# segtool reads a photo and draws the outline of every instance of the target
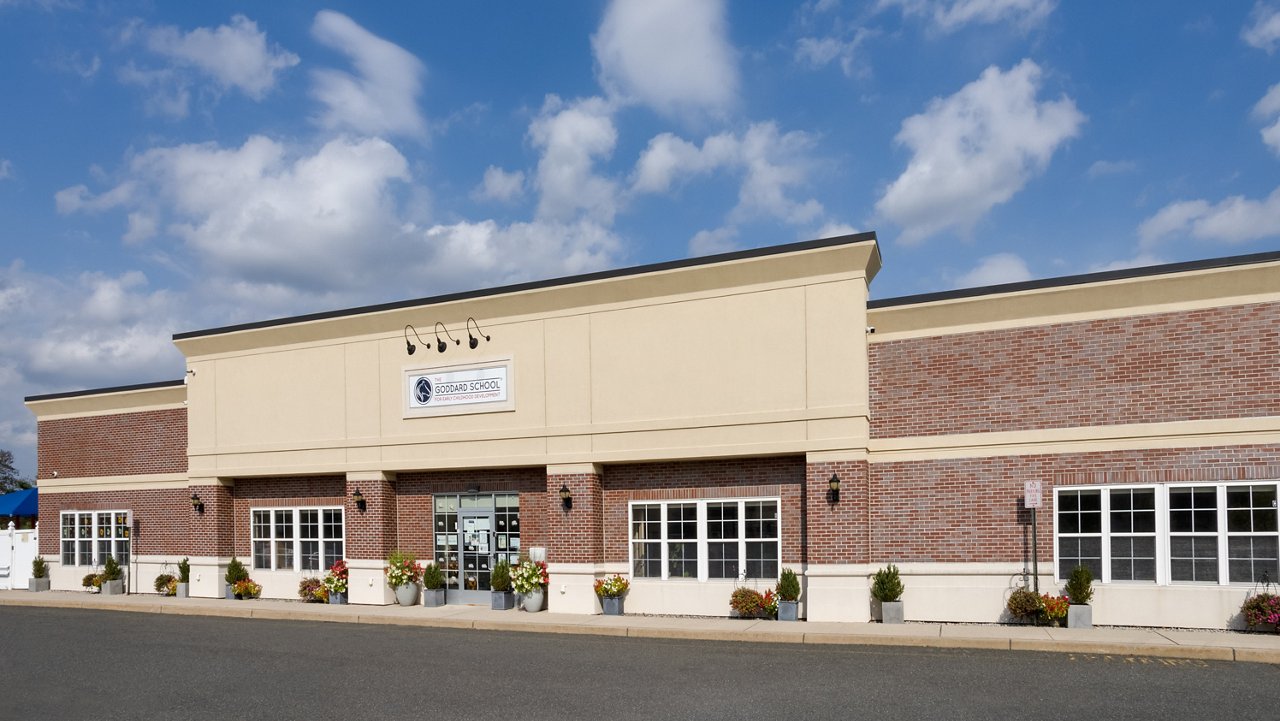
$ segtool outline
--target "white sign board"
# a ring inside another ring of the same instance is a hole
[[[1024,492],[1024,504],[1026,508],[1037,508],[1041,507],[1042,499],[1042,482],[1038,480],[1025,481]]]
[[[406,416],[419,416],[453,412],[475,413],[510,409],[513,397],[509,375],[510,367],[508,363],[492,363],[466,368],[405,370]]]

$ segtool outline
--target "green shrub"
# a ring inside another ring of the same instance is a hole
[[[229,563],[225,575],[225,580],[227,584],[232,585],[241,581],[249,580],[249,573],[243,564],[234,556]]]
[[[189,584],[190,580],[190,566],[188,558],[184,557],[178,564],[179,577],[178,578],[180,583]]]
[[[299,598],[307,602],[327,602],[328,598],[328,593],[323,584],[322,579],[315,577],[303,578],[299,585],[298,592]]]
[[[1024,587],[1020,587],[1012,592],[1007,602],[1006,607],[1010,614],[1016,618],[1026,619],[1038,617],[1043,609],[1043,599],[1032,591]]]
[[[425,566],[423,570],[423,588],[429,590],[437,590],[443,588],[445,582],[444,573],[437,564],[432,563]]]
[[[46,578],[48,571],[47,564],[42,556],[36,556],[32,562],[32,574],[34,578],[41,579]]]
[[[763,596],[752,588],[735,588],[731,596],[730,606],[741,618],[759,618],[765,616],[765,601]]]
[[[894,564],[891,564],[875,573],[871,590],[872,597],[881,602],[889,602],[898,601],[904,591],[904,587],[901,581],[898,568]]]
[[[490,585],[492,591],[501,592],[509,592],[511,589],[511,569],[507,559],[501,559],[495,565],[491,573]]]
[[[156,592],[166,595],[171,595],[169,592],[171,585],[177,581],[173,575],[165,573],[157,576],[154,582],[154,588]]]
[[[1069,598],[1072,605],[1084,605],[1090,602],[1093,595],[1092,582],[1093,578],[1089,569],[1083,565],[1077,565],[1072,571],[1071,575],[1065,587],[1066,594]]]
[[[94,573],[90,573],[85,575],[82,580],[82,585],[84,588],[99,587],[100,585],[98,574]]]
[[[104,570],[101,575],[104,581],[114,581],[121,580],[123,575],[122,571],[114,556],[108,555],[104,566]]]
[[[801,590],[800,583],[796,574],[792,569],[783,569],[777,585],[777,593],[781,601],[793,602],[798,601]]]

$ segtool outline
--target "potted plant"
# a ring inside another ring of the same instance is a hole
[[[778,608],[778,601],[772,590],[767,590],[762,594],[754,589],[742,587],[738,587],[732,592],[730,600],[730,608],[738,618],[759,619],[772,618],[776,615]]]
[[[307,577],[300,581],[298,589],[298,595],[301,600],[308,603],[326,603],[329,599],[329,595],[322,580],[317,577]]]
[[[491,610],[508,610],[514,607],[514,596],[512,592],[511,569],[508,561],[504,558],[496,563],[491,573],[490,583],[491,589]]]
[[[880,622],[886,624],[902,624],[904,620],[904,609],[901,597],[905,587],[900,579],[899,570],[894,564],[890,564],[875,573],[871,589],[871,595],[874,600],[873,607],[873,616],[877,616]]]
[[[422,578],[423,589],[423,605],[427,607],[439,607],[445,605],[445,576],[438,564],[432,563],[424,566]]]
[[[1049,624],[1056,627],[1061,625],[1066,620],[1069,610],[1070,604],[1067,596],[1053,596],[1047,593],[1042,595],[1041,599],[1042,603],[1042,614]]]
[[[344,560],[337,560],[327,573],[322,582],[325,590],[328,603],[339,605],[346,604],[347,598],[349,571],[347,565]]]
[[[166,596],[172,596],[176,594],[177,579],[171,574],[163,573],[157,576],[153,585],[156,593]]]
[[[123,593],[123,572],[113,555],[108,555],[104,567],[102,575],[101,593],[105,595],[119,595]]]
[[[224,591],[225,598],[228,600],[233,600],[239,598],[234,589],[236,584],[242,581],[249,580],[249,576],[248,572],[242,563],[234,555],[227,567],[224,577],[225,582]]]
[[[29,581],[29,586],[28,590],[32,592],[50,591],[50,580],[48,577],[48,567],[43,557],[37,555],[32,562],[32,577]]]
[[[260,597],[262,587],[247,577],[234,583],[232,589],[235,598],[243,600],[256,599]]]
[[[179,575],[176,590],[176,597],[185,598],[189,597],[190,568],[189,559],[185,556],[178,564]]]
[[[526,560],[516,567],[512,575],[512,584],[515,591],[523,596],[524,611],[529,612],[538,612],[543,609],[545,602],[545,588],[549,581],[546,563]]]
[[[620,575],[616,574],[606,579],[597,579],[594,584],[595,593],[599,597],[604,615],[611,615],[618,616],[623,615],[623,599],[629,588],[629,581]]]
[[[413,554],[396,550],[389,555],[385,572],[388,584],[394,590],[398,604],[405,606],[413,606],[417,599],[418,584],[422,577],[423,569],[421,565],[416,562],[416,558]]]
[[[1025,587],[1020,587],[1012,591],[1006,603],[1006,609],[1013,618],[1021,621],[1035,623],[1038,619],[1043,609],[1043,598]]]
[[[1081,564],[1074,568],[1065,587],[1066,594],[1070,603],[1068,610],[1067,621],[1068,628],[1092,628],[1092,616],[1090,602],[1093,596],[1092,581],[1092,575],[1089,569]]]
[[[82,585],[86,591],[93,593],[100,592],[101,584],[101,578],[99,574],[95,573],[85,574],[82,580]]]
[[[778,599],[778,621],[798,621],[798,599],[801,592],[800,584],[797,576],[792,569],[783,569],[776,587]]]
[[[1264,629],[1270,625],[1272,631],[1280,632],[1280,595],[1264,591],[1248,597],[1242,605],[1241,613],[1248,628],[1254,630],[1260,627]]]

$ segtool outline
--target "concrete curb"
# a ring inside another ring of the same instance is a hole
[[[757,624],[745,625],[740,629],[701,628],[684,622],[679,626],[661,625],[663,619],[652,619],[651,623],[600,623],[597,616],[585,617],[583,624],[552,621],[460,618],[452,615],[426,615],[330,610],[325,607],[267,608],[236,603],[187,605],[183,603],[102,601],[96,597],[7,598],[0,594],[0,606],[57,608],[212,617],[384,625],[471,630],[681,640],[919,648],[961,649],[1046,652],[1131,658],[1145,657],[1280,664],[1280,643],[1274,648],[1226,645],[1152,644],[1121,641],[1029,638],[999,635],[1000,626],[984,627],[981,635],[901,634],[883,633],[879,626],[874,634],[838,631],[806,632],[802,624],[782,630],[769,623],[756,631]]]

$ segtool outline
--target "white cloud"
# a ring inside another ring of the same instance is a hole
[[[592,40],[601,85],[613,97],[628,101],[638,101],[667,116],[708,113],[722,116],[736,103],[739,81],[735,52],[728,40],[725,3],[721,0],[614,0],[606,10],[603,20]]]
[[[417,105],[426,68],[415,56],[397,45],[374,35],[341,13],[325,10],[316,14],[311,33],[318,42],[349,56],[358,74],[331,69],[313,70],[312,96],[326,107],[318,120],[322,126],[332,129],[351,129],[367,135],[401,135],[419,137],[425,135],[427,124]]]
[[[259,30],[256,23],[243,15],[232,16],[230,24],[212,28],[200,28],[184,33],[173,25],[149,29],[145,33],[147,46],[150,50],[179,64],[192,67],[210,76],[223,88],[238,88],[251,98],[261,99],[276,85],[278,73],[298,64],[298,56],[277,46],[269,47],[265,32]]]
[[[173,69],[147,69],[130,62],[117,69],[117,78],[124,84],[137,86],[148,90],[144,106],[149,115],[165,116],[176,119],[184,118],[188,115],[191,95],[188,80]]]
[[[539,221],[516,223],[504,226],[491,220],[434,226],[423,231],[421,236],[432,255],[431,264],[471,278],[483,278],[486,285],[500,285],[536,278],[555,277],[602,270],[615,264],[623,243],[606,226],[583,219],[572,222]]]
[[[877,213],[902,227],[901,243],[913,244],[950,227],[966,232],[992,208],[1007,201],[1031,179],[1044,171],[1057,147],[1078,134],[1085,119],[1068,96],[1054,101],[1036,101],[1042,70],[1034,63],[1026,59],[1006,73],[993,66],[985,70],[979,78],[950,97],[930,100],[925,112],[905,119],[895,140],[913,151],[906,170],[891,184],[876,205]]]
[[[60,214],[69,214],[75,212],[99,212],[122,206],[132,201],[137,190],[135,182],[124,182],[108,191],[96,196],[92,195],[88,187],[82,184],[65,188],[55,193],[55,207]]]
[[[122,239],[127,244],[137,244],[153,238],[157,233],[157,219],[147,212],[129,212],[127,229]]]
[[[552,95],[547,97],[540,113],[530,124],[528,135],[531,144],[542,151],[537,170],[535,184],[540,194],[537,217],[542,220],[565,222],[584,212],[598,222],[610,225],[617,209],[617,184],[597,174],[594,169],[595,161],[610,158],[617,141],[617,133],[612,116],[614,108],[608,101],[597,97],[567,103]]]
[[[737,249],[736,240],[738,232],[736,228],[729,226],[711,230],[702,230],[695,234],[689,241],[689,256],[697,257],[729,252]]]
[[[795,57],[797,61],[814,68],[820,68],[837,61],[844,75],[850,77],[866,74],[867,68],[858,64],[858,50],[867,40],[875,35],[874,31],[861,27],[856,27],[848,37],[834,35],[823,37],[803,37],[797,43]]]
[[[956,288],[978,287],[1026,281],[1034,277],[1023,259],[1012,253],[998,253],[981,259],[977,266],[958,278],[955,283]]]
[[[1118,260],[1103,264],[1092,265],[1089,272],[1101,272],[1153,266],[1164,264],[1168,262],[1158,256],[1148,252],[1140,252],[1131,258]]]
[[[1250,23],[1242,28],[1241,37],[1248,45],[1264,50],[1269,54],[1273,52],[1280,43],[1280,7],[1275,5],[1257,1],[1250,16]]]
[[[1171,203],[1143,222],[1138,230],[1141,245],[1145,249],[1151,248],[1168,235],[1185,234],[1197,239],[1233,244],[1280,236],[1280,187],[1264,199],[1253,200],[1238,196],[1232,196],[1214,204],[1202,199]]]
[[[1043,24],[1056,6],[1056,0],[880,0],[877,8],[899,7],[904,16],[926,18],[935,30],[945,33],[953,32],[971,24],[987,24],[1010,23],[1023,29],[1029,29]]]
[[[1137,165],[1134,161],[1122,160],[1118,161],[1098,160],[1091,165],[1087,172],[1088,177],[1095,179],[1101,177],[1131,173],[1137,171]]]
[[[812,235],[812,239],[817,239],[832,238],[856,234],[860,232],[856,227],[845,223],[833,222],[828,222],[819,228],[816,233]]]
[[[522,196],[524,191],[525,174],[521,171],[508,172],[491,164],[485,171],[481,185],[476,189],[473,195],[478,198],[509,202]]]
[[[8,179],[12,177],[12,162],[8,159],[0,158],[0,180]]]
[[[1270,87],[1267,93],[1256,105],[1253,110],[1253,115],[1264,122],[1269,121],[1275,121],[1260,131],[1264,143],[1280,156],[1280,83]]]

